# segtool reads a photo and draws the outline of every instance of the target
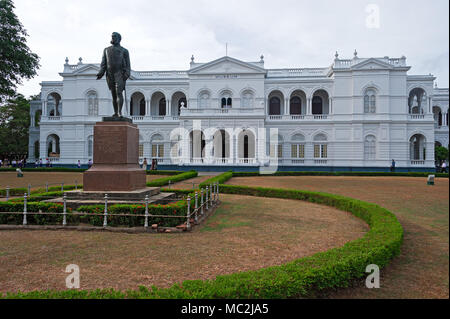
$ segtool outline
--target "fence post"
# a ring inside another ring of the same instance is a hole
[[[31,184],[28,184],[28,193],[30,196],[31,192]]]
[[[67,225],[66,216],[67,212],[66,211],[66,193],[64,193],[63,196],[63,226],[66,226]]]
[[[25,193],[24,196],[24,202],[23,219],[23,225],[27,225],[27,193]]]
[[[204,213],[204,208],[203,193],[203,189],[200,190],[201,198],[201,214],[203,217]]]
[[[219,201],[219,192],[220,194],[219,190],[219,187],[220,185],[218,181],[217,184],[217,201]]]
[[[189,229],[190,227],[190,203],[191,199],[189,195],[188,194],[187,201],[187,215],[186,228]]]
[[[168,187],[170,190],[171,186],[171,180],[169,180]]]
[[[75,190],[77,190],[77,180],[75,180]]]
[[[196,191],[195,193],[195,213],[194,217],[195,219],[195,223],[198,224],[198,195]]]
[[[148,195],[146,195],[145,198],[145,220],[144,227],[147,228],[148,228],[148,214],[149,216],[148,209]]]
[[[212,202],[213,194],[213,188],[211,183],[210,186],[210,205],[212,208],[213,204],[213,200]]]
[[[61,186],[61,190],[63,193],[64,189],[64,182],[62,182]]]
[[[208,212],[209,207],[208,209],[208,186],[206,186],[205,201],[206,209]]]
[[[107,225],[107,206],[108,196],[106,193],[104,198],[105,200],[104,216],[103,228],[104,227],[108,226]]]
[[[9,199],[9,196],[10,190],[8,185],[6,188],[6,201],[10,200]]]
[[[213,184],[214,190],[214,197],[213,201],[214,199],[214,204],[216,204],[217,190],[217,184],[215,183]]]
[[[192,181],[192,189],[196,188],[195,187],[195,183],[196,182]]]
[[[46,183],[46,192],[48,192],[48,180]]]

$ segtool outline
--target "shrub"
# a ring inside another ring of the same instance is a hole
[[[214,183],[219,182],[219,184],[223,184],[224,183],[228,180],[233,177],[234,173],[231,171],[229,171],[218,175],[206,180],[203,182],[199,184],[199,188],[204,188],[209,185]]]
[[[195,177],[197,177],[198,173],[196,171],[192,170],[192,171],[185,172],[180,174],[168,177],[166,177],[154,180],[147,183],[147,186],[152,187],[160,187],[166,185],[171,181],[171,183],[179,182],[180,181]]]

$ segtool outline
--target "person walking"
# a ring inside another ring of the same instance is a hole
[[[81,165],[80,160],[78,160],[77,165],[78,168],[81,168]]]
[[[91,168],[92,164],[92,160],[90,158],[88,161],[88,168]]]
[[[445,159],[442,163],[441,167],[441,171],[442,173],[446,173],[447,171],[447,165]]]
[[[391,168],[391,172],[395,172],[395,166],[396,164],[394,159],[392,159]]]
[[[146,158],[145,157],[143,163],[143,167],[146,171],[147,169],[148,163]]]

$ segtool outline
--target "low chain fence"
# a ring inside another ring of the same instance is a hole
[[[125,198],[111,196],[106,193],[102,199],[103,205],[88,205],[80,206],[76,211],[72,211],[68,206],[67,194],[62,191],[54,194],[31,196],[26,193],[20,198],[16,198],[9,201],[0,203],[0,229],[16,229],[21,228],[48,229],[55,225],[57,229],[65,228],[88,229],[105,229],[110,230],[119,226],[126,226],[130,227],[137,226],[134,232],[139,231],[147,232],[152,231],[156,232],[189,231],[209,216],[220,203],[219,194],[219,182],[189,193],[176,203],[164,205],[158,204],[150,205],[150,199],[148,195],[143,198],[126,198],[126,202],[133,201],[133,204],[111,204],[112,201],[122,202]],[[41,203],[40,201],[57,197],[62,195],[61,203]],[[69,218],[73,225],[82,222],[88,222],[93,226],[69,226]],[[36,225],[30,225],[29,221],[31,217]],[[20,204],[24,208],[19,212]],[[38,202],[30,202],[34,199]],[[142,217],[144,221],[142,226]]]

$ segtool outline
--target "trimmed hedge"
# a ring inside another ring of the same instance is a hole
[[[61,190],[61,186],[53,186],[48,188],[49,192],[45,193],[45,188],[41,188],[33,190],[31,190],[31,195],[42,195],[50,193],[57,193],[59,192],[58,196],[61,196],[62,194]],[[9,193],[10,196],[22,196],[29,191],[28,190],[27,188],[10,188]],[[63,188],[65,190],[73,190],[75,189],[75,185],[64,185]],[[0,189],[0,195],[5,196],[6,196],[6,189]],[[77,188],[80,189],[82,188],[82,185],[77,185]]]
[[[284,189],[222,185],[221,189],[222,193],[238,194],[303,200],[327,205],[350,212],[368,223],[371,229],[361,238],[347,243],[343,246],[292,261],[283,265],[226,275],[217,276],[215,280],[188,280],[169,288],[141,287],[137,290],[129,290],[122,292],[111,289],[95,290],[36,291],[25,293],[8,293],[1,297],[8,298],[182,298],[186,299],[199,298],[279,298],[310,297],[325,289],[341,287],[347,287],[352,280],[366,276],[365,269],[368,264],[375,264],[382,268],[395,256],[399,253],[403,238],[403,229],[394,215],[387,210],[377,205],[345,197],[330,194]]]
[[[182,216],[182,218],[149,217],[149,224],[158,224],[165,227],[173,227],[183,223],[187,212],[187,204],[185,200],[165,205],[155,204],[148,204],[148,210],[150,215]],[[82,223],[90,224],[94,226],[103,226],[103,216],[97,215],[93,213],[104,214],[104,205],[85,205],[79,207],[76,211],[87,213],[84,215],[72,215],[72,209],[67,208],[67,223],[76,225]],[[122,226],[135,227],[144,225],[145,217],[141,216],[108,216],[108,226]],[[121,204],[108,206],[108,214],[132,214],[141,215],[145,214],[145,208],[144,204],[129,205]],[[63,212],[63,205],[60,203],[27,202],[27,212]],[[62,215],[47,215],[27,215],[28,224],[45,225],[61,224],[63,217]],[[18,201],[0,202],[0,212],[23,212],[24,205],[22,200]],[[22,224],[23,220],[23,215],[19,214],[0,214],[0,224]]]
[[[169,182],[173,183],[188,179],[195,177],[198,175],[197,171],[192,170],[187,172],[186,172],[176,175],[153,180],[154,181],[147,182],[146,186],[153,187],[159,187],[167,185]]]
[[[30,225],[37,225],[60,224],[62,223],[63,217],[62,215],[52,214],[48,214],[44,215],[27,215],[27,223]],[[63,213],[63,205],[58,203],[27,202],[27,212],[37,212],[39,211],[46,212]],[[0,214],[0,224],[6,224],[21,225],[23,222],[23,214]],[[23,212],[24,204],[19,202],[0,202],[0,212]],[[67,216],[71,215],[72,210],[69,208],[67,208]]]
[[[174,227],[183,223],[185,220],[187,205],[186,201],[180,201],[166,205],[156,204],[157,205],[149,204],[148,207],[149,215],[157,215],[180,216],[185,218],[180,218],[149,217],[149,224],[157,224],[164,227]],[[103,214],[104,210],[104,205],[86,205],[78,207],[78,211],[86,212],[86,215],[78,216],[78,222],[90,224],[96,226],[102,226],[104,217],[97,215],[91,215],[94,213]],[[144,226],[145,217],[141,216],[108,216],[108,226],[126,226],[133,227]],[[145,215],[145,205],[143,204],[130,205],[124,204],[116,204],[108,207],[108,214],[128,214]]]
[[[223,184],[224,183],[228,180],[234,176],[234,173],[231,171],[229,171],[218,175],[206,180],[203,182],[199,184],[199,188],[204,188],[209,185],[214,183],[219,182],[219,184]]]
[[[171,175],[169,176],[181,174],[183,173],[183,171],[179,171],[161,170],[146,170],[146,174],[149,175]]]
[[[434,175],[437,177],[449,177],[449,173],[422,172],[325,172],[317,171],[319,172],[297,171],[278,171],[272,174],[261,174],[258,172],[233,172],[233,177],[261,176],[393,176],[422,177],[426,177],[429,175]]]

